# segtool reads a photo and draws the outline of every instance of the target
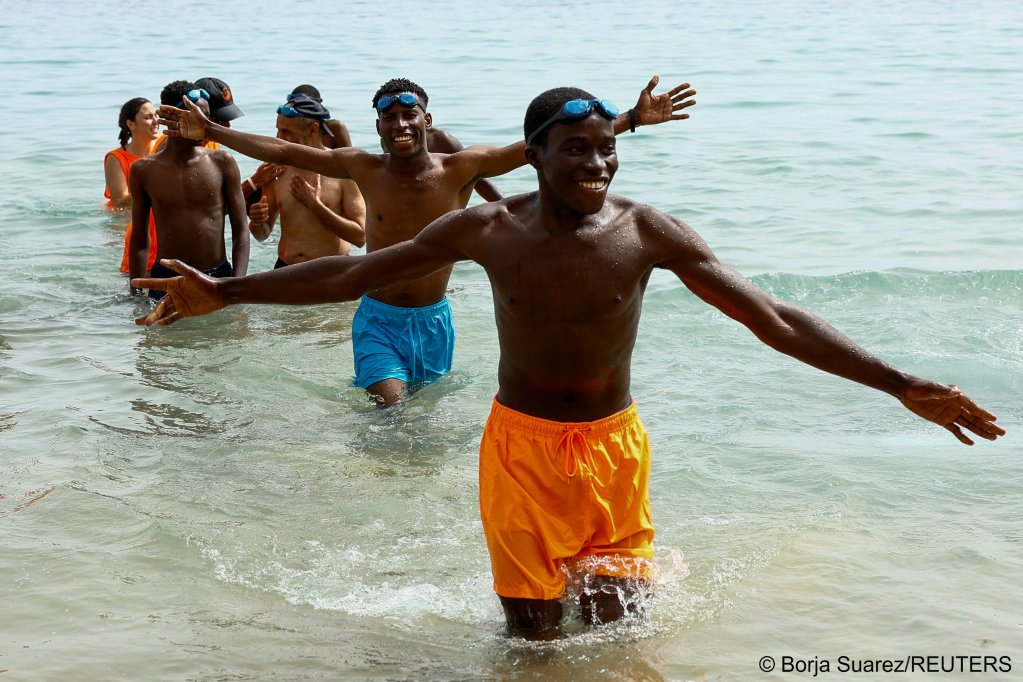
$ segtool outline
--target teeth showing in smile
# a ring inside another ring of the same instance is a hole
[[[579,181],[578,184],[585,189],[592,190],[600,190],[604,188],[607,184],[607,180],[599,179],[601,180]]]
[[[393,138],[395,142],[403,143],[404,142],[409,142],[414,138],[410,133],[405,135],[400,135]]]

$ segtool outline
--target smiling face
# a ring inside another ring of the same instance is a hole
[[[378,112],[376,127],[383,149],[393,155],[404,158],[410,157],[426,149],[426,131],[432,124],[432,116],[420,106],[407,107],[395,102],[388,111]]]
[[[526,151],[527,161],[537,169],[541,187],[548,191],[564,207],[584,215],[595,214],[602,209],[610,183],[618,168],[614,133],[611,121],[594,112],[588,117],[577,122],[556,124],[551,127],[545,145],[530,145]]]
[[[317,134],[319,130],[319,122],[303,117],[287,117],[282,114],[278,114],[276,123],[277,133],[276,137],[287,142],[301,144],[307,146],[318,146]]]
[[[147,139],[151,141],[156,139],[160,134],[159,130],[158,117],[156,109],[152,103],[147,101],[140,108],[133,119],[126,121],[126,125],[131,133],[133,139]]]

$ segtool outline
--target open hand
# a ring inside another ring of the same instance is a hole
[[[159,123],[166,127],[166,134],[170,137],[179,137],[197,140],[205,140],[206,127],[210,122],[199,107],[184,96],[182,100],[186,108],[182,109],[167,105],[161,105],[159,109]]]
[[[988,440],[994,440],[998,437],[1005,434],[1005,430],[993,423],[998,418],[980,407],[966,396],[959,388],[925,380],[917,380],[905,389],[900,397],[902,404],[912,412],[947,429],[961,442],[967,445],[973,445],[973,441],[963,433],[962,428]]]
[[[293,196],[306,207],[311,209],[319,202],[320,186],[320,178],[317,174],[314,179],[315,185],[310,184],[305,178],[301,177],[296,174],[291,178],[290,187]]]
[[[649,125],[661,123],[673,120],[681,120],[689,118],[689,114],[678,113],[683,109],[695,105],[696,101],[691,98],[696,94],[696,90],[690,89],[690,83],[683,83],[662,94],[654,95],[653,90],[659,82],[659,75],[654,75],[644,90],[642,90],[634,108],[638,125]]]
[[[265,162],[260,165],[249,179],[255,189],[261,188],[265,186],[282,175],[286,166],[269,162]]]
[[[178,260],[162,259],[161,264],[183,275],[169,279],[137,278],[131,280],[131,287],[166,291],[168,295],[164,297],[150,314],[136,319],[136,324],[148,326],[157,323],[161,325],[169,325],[185,317],[207,314],[226,306],[226,302],[220,292],[217,280],[202,273]]]

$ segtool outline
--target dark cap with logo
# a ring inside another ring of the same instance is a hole
[[[245,115],[234,102],[233,94],[229,86],[222,80],[211,77],[204,77],[194,82],[197,86],[206,90],[210,94],[209,103],[212,116],[221,121],[230,121]]]

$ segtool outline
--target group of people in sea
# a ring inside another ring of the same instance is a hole
[[[315,87],[298,86],[277,109],[277,137],[246,134],[230,127],[241,111],[220,79],[170,83],[161,94],[161,107],[131,99],[121,111],[122,150],[107,167],[109,199],[115,206],[131,205],[133,227],[125,248],[131,287],[160,300],[138,323],[167,325],[239,303],[306,304],[361,300],[351,326],[356,380],[380,406],[392,406],[451,369],[455,333],[446,293],[453,266],[464,260],[482,265],[491,283],[499,343],[498,388],[479,448],[480,508],[494,580],[510,631],[531,638],[557,637],[564,617],[565,570],[581,566],[589,578],[578,603],[583,621],[602,624],[624,617],[652,587],[654,534],[648,488],[651,448],[631,394],[631,364],[646,285],[654,269],[669,270],[694,294],[747,327],[762,342],[807,364],[889,394],[914,413],[943,427],[964,444],[974,444],[965,431],[993,441],[1004,433],[992,416],[957,388],[901,372],[863,349],[815,314],[766,294],[717,258],[698,234],[680,219],[608,191],[618,167],[617,138],[639,127],[686,119],[695,93],[686,83],[656,95],[657,75],[642,89],[636,105],[623,113],[612,102],[575,87],[550,88],[533,99],[524,114],[522,139],[506,146],[467,146],[434,128],[425,89],[402,77],[385,82],[372,97],[382,154],[352,147],[344,126],[327,112]],[[278,215],[281,222],[279,257],[275,270],[247,276],[249,234],[266,240]],[[537,191],[503,198],[486,180],[527,164],[536,171]],[[225,147],[264,163],[244,182]],[[225,216],[232,228],[232,261],[226,259]],[[157,153],[143,153],[159,144],[158,125],[166,127],[166,140]],[[466,209],[474,189],[488,201]],[[352,244],[366,246],[366,255],[349,255]]]

